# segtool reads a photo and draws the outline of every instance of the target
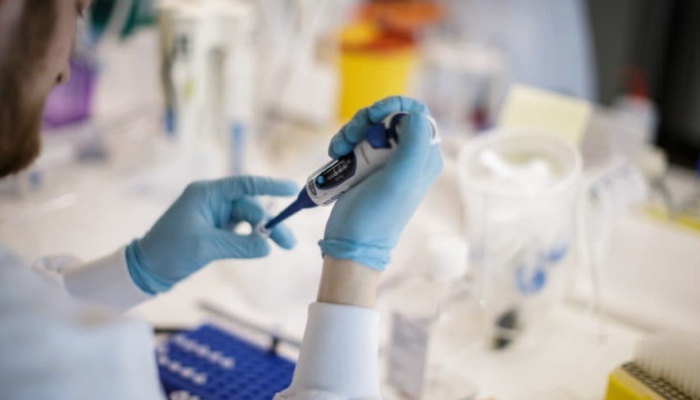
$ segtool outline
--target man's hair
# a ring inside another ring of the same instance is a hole
[[[4,60],[0,64],[0,178],[9,174],[17,172],[27,167],[38,156],[40,149],[40,137],[41,119],[45,98],[36,98],[32,92],[30,84],[46,66],[48,50],[56,27],[57,9],[56,0],[25,0],[24,8],[9,36]]]

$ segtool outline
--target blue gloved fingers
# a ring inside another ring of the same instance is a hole
[[[245,197],[233,203],[231,215],[231,225],[244,221],[249,223],[254,230],[258,225],[269,217],[260,204],[258,200],[250,197]],[[269,238],[282,248],[287,249],[291,249],[295,246],[296,242],[294,235],[289,229],[282,224],[275,227],[270,233]]]
[[[330,157],[335,159],[341,156],[348,154],[352,151],[356,144],[363,140],[369,126],[380,123],[388,115],[395,112],[415,112],[428,115],[429,113],[427,106],[415,100],[409,98],[398,96],[392,96],[377,102],[370,107],[359,110],[351,120],[341,128],[341,129],[332,139],[330,144],[328,153]]]
[[[406,97],[398,96],[391,96],[380,101],[368,108],[368,116],[370,124],[378,124],[389,114],[397,112],[418,113],[428,115],[430,114],[428,107],[422,103]]]
[[[295,195],[298,191],[297,185],[290,181],[248,176],[192,183],[154,225],[145,236],[127,248],[126,258],[130,275],[138,287],[149,293],[165,292],[173,285],[197,271],[213,260],[229,258],[253,258],[266,256],[270,250],[270,242],[267,237],[259,234],[239,235],[229,230],[232,223],[247,221],[254,227],[265,219],[265,211],[250,195]],[[281,247],[290,248],[293,244],[293,235],[281,228],[273,238]]]
[[[364,108],[356,112],[356,113],[349,122],[345,124],[331,140],[328,153],[330,157],[335,159],[339,157],[350,153],[356,144],[363,140],[366,132],[371,123],[368,117],[368,108]]]
[[[272,230],[269,237],[279,246],[284,249],[289,250],[293,248],[296,244],[296,240],[291,230],[282,224],[279,224]]]
[[[363,108],[355,113],[351,120],[338,132],[347,142],[354,143],[358,143],[364,139],[366,129],[371,122],[370,121],[368,116],[369,112],[368,108]]]
[[[351,259],[370,268],[382,271],[390,259],[390,255],[407,223],[424,198],[442,169],[442,161],[439,146],[430,144],[431,127],[427,119],[429,109],[413,99],[399,97],[389,97],[366,109],[369,122],[364,121],[363,135],[369,126],[380,123],[391,113],[404,112],[409,114],[400,121],[398,147],[384,166],[339,199],[332,211],[320,246],[323,254],[342,259]],[[336,151],[349,152],[353,144],[344,135],[336,135],[331,144],[331,155]],[[353,132],[353,124],[348,124],[344,129],[348,132]]]
[[[236,200],[232,203],[230,218],[230,224],[234,225],[240,222],[249,222],[253,229],[266,218],[266,214],[263,208],[260,204],[258,200],[250,197],[243,197],[243,198]]]
[[[421,176],[424,168],[429,165],[429,160],[436,146],[431,146],[430,141],[430,125],[426,118],[422,113],[412,112],[400,121],[398,132],[400,138],[398,148],[395,153],[389,160],[385,166],[388,175],[392,177],[387,180],[387,182],[396,182],[399,184],[405,184],[405,179],[400,179],[406,175],[415,176]]]
[[[245,176],[240,176],[218,180],[212,183],[220,186],[221,192],[226,200],[231,201],[246,196],[264,195],[277,196],[289,196],[297,194],[299,190],[298,186],[292,181],[288,180],[268,178],[269,177]]]
[[[218,231],[212,240],[215,249],[212,253],[212,260],[235,258],[240,259],[260,258],[267,256],[270,252],[270,248],[269,243],[266,237],[255,234],[247,235],[240,235],[235,233],[223,231]]]
[[[439,145],[434,145],[430,152],[431,153],[429,157],[428,164],[428,168],[429,168],[428,172],[431,176],[435,176],[435,177],[439,176],[442,172],[444,167],[443,158],[442,159],[441,149]]]
[[[328,152],[328,154],[331,158],[336,159],[342,156],[349,154],[354,148],[355,144],[349,142],[340,134],[338,134],[332,138],[331,141]]]

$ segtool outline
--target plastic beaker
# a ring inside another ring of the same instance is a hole
[[[476,299],[486,316],[489,343],[495,348],[506,348],[514,338],[525,329],[542,323],[566,293],[568,278],[574,258],[575,231],[578,191],[582,165],[580,154],[574,146],[553,136],[533,131],[494,130],[469,142],[460,155],[459,170],[464,202],[469,250],[469,269],[474,278]]]

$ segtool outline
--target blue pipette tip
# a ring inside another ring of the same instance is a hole
[[[275,217],[266,223],[263,228],[266,231],[270,231],[277,225],[286,219],[302,209],[308,208],[312,208],[318,205],[312,201],[307,192],[306,189],[302,189],[298,196],[296,200],[292,203]]]

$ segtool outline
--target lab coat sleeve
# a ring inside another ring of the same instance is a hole
[[[42,277],[27,268],[0,244],[0,399],[25,400],[51,399],[58,400],[90,399],[109,400],[137,399],[142,400],[165,400],[160,383],[153,348],[154,341],[152,327],[143,321],[115,316],[109,309],[69,299],[55,284],[47,283]],[[59,257],[53,261],[72,262],[73,258]]]
[[[107,306],[118,311],[125,311],[152,297],[144,292],[134,283],[129,274],[125,256],[125,248],[122,248],[110,255],[88,263],[82,263],[71,257],[53,257],[41,259],[33,265],[34,269],[58,282],[70,296]]]
[[[378,380],[378,335],[379,315],[375,310],[351,306],[323,303],[312,303],[309,308],[309,313],[299,358],[290,387],[276,395],[275,400],[380,400]]]

